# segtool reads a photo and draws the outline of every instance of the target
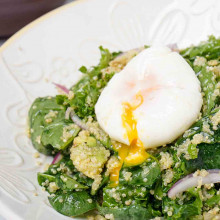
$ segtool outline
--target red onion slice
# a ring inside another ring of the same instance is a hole
[[[183,192],[192,187],[194,187],[198,186],[200,181],[202,181],[201,184],[204,185],[204,184],[219,183],[220,181],[220,169],[214,169],[210,170],[207,170],[208,174],[205,176],[195,176],[194,174],[190,174],[178,181],[172,186],[168,192],[168,197],[171,198],[175,198],[176,194]]]
[[[168,47],[174,52],[179,52],[179,49],[176,43],[172,43],[174,44],[168,44],[167,47]]]
[[[68,89],[64,86],[60,84],[56,83],[53,82],[53,83],[57,88],[61,89],[64,93],[69,94],[69,89]]]
[[[63,157],[63,156],[59,151],[55,156],[51,164],[55,164],[59,162]]]
[[[65,119],[69,119],[71,111],[73,111],[73,108],[69,107],[68,107],[65,113]]]
[[[82,129],[85,130],[89,130],[89,127],[77,116],[73,110],[70,112],[70,116],[73,122],[77,125]]]

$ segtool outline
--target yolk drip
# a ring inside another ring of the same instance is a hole
[[[120,160],[119,166],[114,169],[110,176],[110,181],[112,182],[111,186],[113,187],[118,185],[119,175],[120,170],[124,162],[125,167],[126,166],[133,166],[138,165],[144,162],[149,156],[149,154],[145,151],[144,146],[141,140],[139,139],[137,129],[137,122],[135,118],[134,119],[133,111],[135,111],[143,102],[143,96],[139,93],[138,93],[135,98],[134,102],[132,104],[128,103],[123,103],[123,107],[122,122],[123,126],[126,130],[126,136],[129,140],[130,146],[124,145],[122,144],[118,150],[119,162]]]
[[[118,147],[117,145],[118,157],[119,161],[118,166],[116,166],[110,174],[110,182],[111,182],[110,186],[112,187],[116,187],[118,185],[119,181],[119,173],[123,164],[123,163],[129,152],[129,147],[127,145],[121,144]]]

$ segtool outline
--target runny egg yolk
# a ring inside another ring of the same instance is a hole
[[[118,185],[119,181],[119,173],[121,168],[123,164],[126,166],[135,166],[140,164],[144,162],[149,156],[149,155],[145,150],[144,146],[141,140],[139,139],[137,129],[137,122],[135,118],[134,117],[133,111],[135,111],[143,102],[143,96],[139,92],[135,97],[134,102],[131,104],[127,102],[123,103],[123,112],[121,117],[123,126],[125,128],[126,132],[125,136],[128,138],[130,144],[129,146],[122,144],[120,144],[120,146],[117,151],[118,151],[119,164],[113,171],[110,175],[111,186],[114,187]]]

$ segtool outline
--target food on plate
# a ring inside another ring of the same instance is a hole
[[[79,70],[84,74],[79,82],[68,89],[64,86],[54,83],[61,93],[53,97],[36,98],[29,111],[29,133],[34,147],[41,153],[54,156],[53,161],[46,171],[38,174],[38,181],[43,190],[49,193],[48,199],[52,207],[57,211],[66,216],[80,216],[84,214],[90,219],[151,219],[161,217],[165,219],[209,219],[220,218],[220,109],[220,39],[210,35],[208,40],[185,49],[180,49],[164,46],[149,46],[124,52],[112,52],[100,46],[101,56],[99,64],[89,69],[83,66]]]

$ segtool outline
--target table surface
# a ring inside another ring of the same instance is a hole
[[[1,40],[0,38],[0,46],[8,39],[3,39]],[[65,3],[66,4],[74,1],[75,0],[66,0]],[[0,216],[0,220],[3,220],[1,218]]]
[[[8,39],[3,39],[5,40],[0,40],[0,47],[4,42]],[[66,0],[65,4],[69,3],[75,0]],[[0,214],[0,220],[5,220],[7,219],[3,218]]]

